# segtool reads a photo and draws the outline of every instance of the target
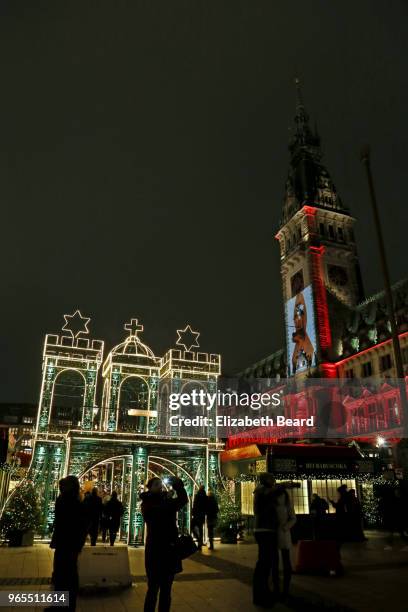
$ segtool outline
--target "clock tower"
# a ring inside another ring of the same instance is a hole
[[[341,352],[340,339],[340,324],[347,312],[362,300],[363,295],[360,270],[353,228],[355,220],[340,198],[328,171],[322,161],[320,138],[316,130],[312,131],[309,125],[309,118],[304,106],[298,81],[296,81],[297,99],[294,134],[289,146],[290,162],[279,231],[276,236],[280,245],[281,269],[285,314],[288,376],[298,375],[302,372],[310,372],[329,377],[335,370],[333,363]]]

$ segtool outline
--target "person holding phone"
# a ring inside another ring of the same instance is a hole
[[[148,586],[144,606],[144,612],[154,612],[158,596],[159,598],[159,612],[169,612],[171,604],[171,591],[175,574],[183,571],[177,545],[178,541],[177,512],[187,504],[188,498],[184,485],[181,479],[173,477],[168,480],[169,490],[164,490],[162,479],[154,477],[147,482],[147,491],[141,494],[141,510],[147,529],[145,549],[145,565],[148,582]]]

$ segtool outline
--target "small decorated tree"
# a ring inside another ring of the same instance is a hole
[[[239,530],[239,526],[242,518],[239,505],[227,490],[221,490],[218,495],[219,510],[218,519],[218,530],[221,538],[221,542],[226,543],[236,543]]]
[[[17,546],[21,545],[25,534],[32,533],[41,526],[41,515],[37,495],[33,483],[29,481],[22,481],[12,492],[6,503],[0,518],[0,532],[3,537],[9,540],[10,546]]]
[[[379,501],[374,492],[372,486],[367,488],[367,487],[363,487],[362,510],[365,526],[369,528],[379,528],[381,525],[381,518],[379,505]]]

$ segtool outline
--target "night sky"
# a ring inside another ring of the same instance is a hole
[[[1,303],[1,401],[37,401],[40,387],[43,334],[59,332],[65,314],[78,308],[91,319],[91,336],[105,340],[108,348],[124,339],[123,323],[138,316],[145,327],[143,338],[159,356],[175,343],[176,329],[188,323],[201,332],[201,350],[222,353],[225,373],[235,372],[283,346],[284,335],[278,246],[274,238],[279,219],[288,164],[287,147],[295,109],[294,75],[300,75],[306,107],[322,138],[326,164],[341,196],[359,221],[356,229],[366,294],[382,289],[363,167],[358,159],[361,145],[369,141],[393,282],[406,275],[407,143],[407,4],[402,1],[320,1],[134,0],[130,2],[0,1],[0,179],[2,292]]]

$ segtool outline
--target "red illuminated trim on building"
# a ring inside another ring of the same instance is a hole
[[[392,338],[383,341],[365,349],[336,362],[336,366],[339,366],[359,356],[361,356],[375,349],[390,343],[392,343]],[[399,339],[403,338],[408,336],[408,332],[404,332],[398,335]]]
[[[325,378],[336,378],[338,377],[337,372],[337,364],[327,363],[322,363],[321,365],[320,363],[320,368]]]
[[[305,213],[304,214],[309,217],[313,217],[316,215],[317,209],[317,208],[311,206],[305,205],[297,212]],[[275,234],[274,239],[279,240],[281,235],[281,231],[280,230]],[[312,229],[310,226],[308,228],[310,232]]]
[[[327,351],[331,346],[332,342],[327,302],[326,290],[323,279],[322,267],[322,263],[321,259],[324,253],[324,247],[322,246],[318,247],[310,246],[311,259],[312,263],[312,272],[313,284],[315,292],[315,302],[320,348]]]
[[[303,206],[301,210],[307,215],[314,216],[316,215],[317,209],[314,207],[309,206],[305,205],[306,206]]]

